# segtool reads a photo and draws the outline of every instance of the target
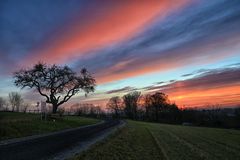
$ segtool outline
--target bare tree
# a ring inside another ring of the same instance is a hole
[[[28,103],[24,103],[22,106],[22,110],[25,114],[26,113],[28,108],[29,108],[29,104]]]
[[[110,98],[110,99],[107,104],[107,109],[114,113],[115,117],[118,118],[120,117],[120,114],[122,110],[122,105],[121,98],[117,96],[115,97]]]
[[[13,92],[9,93],[9,103],[11,104],[12,110],[13,111],[15,111],[15,108],[18,113],[20,107],[23,102],[23,100],[21,96],[18,92]]]
[[[46,103],[52,104],[52,113],[56,113],[58,107],[69,100],[73,96],[83,90],[86,94],[94,91],[95,85],[95,80],[84,67],[79,74],[78,74],[71,69],[67,66],[63,66],[51,65],[49,66],[43,63],[38,63],[31,69],[23,69],[19,71],[14,74],[15,81],[15,85],[23,88],[27,87],[35,89],[44,97],[46,98]]]
[[[127,116],[132,119],[136,119],[137,117],[137,111],[138,101],[141,94],[141,92],[140,92],[134,91],[136,92],[132,92],[127,94],[123,96],[123,101],[125,106],[124,110]]]
[[[145,98],[145,101],[146,113],[149,118],[154,118],[155,121],[158,121],[159,119],[159,115],[161,111],[165,110],[169,106],[170,102],[167,95],[163,93],[159,92],[157,92],[151,95],[147,95]]]
[[[4,110],[5,104],[6,106],[6,100],[5,102],[4,98],[0,97],[0,110]]]

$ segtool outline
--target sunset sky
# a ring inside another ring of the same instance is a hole
[[[121,96],[132,91],[140,91],[144,94],[160,91],[169,95],[171,101],[182,107],[201,107],[211,104],[219,104],[224,107],[240,106],[240,0],[234,0],[114,0],[8,0],[0,0],[0,97],[6,97],[10,91],[17,91],[21,93],[26,101],[33,103],[42,100],[39,94],[26,89],[22,90],[14,86],[12,75],[14,71],[31,66],[39,61],[51,64],[68,65],[78,72],[84,66],[93,74],[97,82],[97,87],[95,93],[90,93],[87,98],[82,94],[75,96],[68,104],[77,103],[91,103],[103,105],[111,96]]]

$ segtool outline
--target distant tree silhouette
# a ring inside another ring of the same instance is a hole
[[[88,72],[85,68],[81,70],[79,74],[75,72],[67,66],[47,65],[43,63],[38,63],[31,69],[23,69],[19,71],[14,73],[15,83],[16,86],[24,88],[27,87],[35,89],[44,97],[46,98],[46,103],[52,104],[52,113],[56,113],[59,106],[66,102],[73,96],[82,90],[86,94],[94,91],[95,85],[95,80]]]
[[[160,113],[167,109],[167,107],[169,107],[170,102],[167,95],[163,93],[159,92],[157,92],[151,95],[146,95],[145,100],[146,113],[149,118],[154,120],[155,121],[159,121],[159,117]]]
[[[168,97],[165,93],[157,92],[139,97],[139,93],[132,93],[127,94],[121,98],[117,97],[112,97],[107,104],[108,109],[110,109],[111,113],[116,117],[124,117],[123,110],[129,119],[133,115],[132,111],[136,109],[132,109],[132,95],[134,98],[134,105],[137,104],[137,110],[136,114],[137,118],[134,120],[150,121],[164,123],[176,124],[200,126],[219,127],[230,128],[240,128],[240,105],[236,108],[223,108],[218,104],[211,104],[207,105],[204,109],[202,108],[198,108],[194,107],[190,108],[185,107],[179,109],[177,105],[171,102]],[[137,102],[137,96],[139,99],[139,103],[135,103]]]
[[[98,118],[104,118],[105,116],[105,112],[101,107],[97,105],[98,106],[91,104],[83,104],[77,103],[73,105],[70,108],[71,112],[72,112],[76,115],[80,116],[84,116]]]
[[[123,101],[125,106],[124,110],[127,117],[132,119],[136,119],[137,117],[137,111],[138,101],[141,94],[141,92],[140,92],[134,91],[136,92],[132,92],[127,94],[123,96]]]
[[[6,102],[4,98],[0,97],[0,110],[4,110],[4,108],[6,104]]]
[[[21,108],[22,112],[26,113],[28,108],[31,106],[27,103],[24,103],[22,106],[22,110]]]
[[[21,96],[18,92],[13,92],[9,93],[9,103],[11,104],[12,110],[12,111],[16,111],[19,112],[19,109],[21,105],[23,102],[23,100]]]
[[[236,108],[234,112],[235,112],[237,124],[238,128],[240,128],[240,106],[237,108]]]
[[[107,104],[107,109],[114,113],[114,116],[117,118],[119,118],[122,110],[122,102],[120,97],[117,96],[115,97],[110,98],[110,99]]]

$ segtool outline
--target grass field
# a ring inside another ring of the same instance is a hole
[[[64,116],[64,118],[56,120],[55,122],[53,121],[41,121],[40,119],[40,115],[27,113],[28,114],[20,113],[4,112],[0,112],[0,140],[2,140],[12,138],[21,137],[31,135],[40,134],[59,130],[76,127],[80,126],[93,124],[99,122],[100,120],[89,118],[80,117],[74,116]]]
[[[97,144],[88,150],[73,158],[75,160],[142,160],[189,160],[187,159],[196,160],[206,159],[211,160],[235,160],[240,159],[240,131],[236,130],[195,127],[172,125],[159,124],[129,121],[126,126],[118,131],[103,142]]]

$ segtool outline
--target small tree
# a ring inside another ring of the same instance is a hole
[[[78,74],[71,69],[67,66],[63,66],[51,65],[49,66],[43,63],[38,63],[31,69],[23,69],[15,73],[14,72],[15,84],[16,86],[24,88],[27,87],[35,89],[44,97],[46,98],[46,103],[52,104],[52,113],[56,113],[59,106],[66,102],[73,96],[80,92],[81,90],[85,92],[85,94],[89,93],[94,91],[95,83],[95,79],[89,74],[85,68]]]
[[[136,92],[132,92],[127,94],[123,96],[123,101],[125,106],[124,110],[128,118],[135,119],[136,119],[137,115],[137,107],[139,98],[141,94],[141,92],[140,92],[134,91]]]
[[[12,92],[10,93],[9,94],[9,103],[11,104],[12,110],[13,111],[15,111],[15,108],[18,113],[19,111],[19,109],[21,105],[23,102],[23,100],[21,96],[18,92]]]
[[[4,110],[5,104],[6,106],[6,101],[1,97],[0,98],[0,110]]]
[[[22,106],[22,112],[26,113],[28,108],[29,108],[29,104],[28,103],[24,103]]]
[[[120,117],[120,114],[122,110],[122,103],[120,97],[117,96],[115,97],[110,98],[110,99],[107,104],[107,109],[114,113],[115,117],[118,118]]]

